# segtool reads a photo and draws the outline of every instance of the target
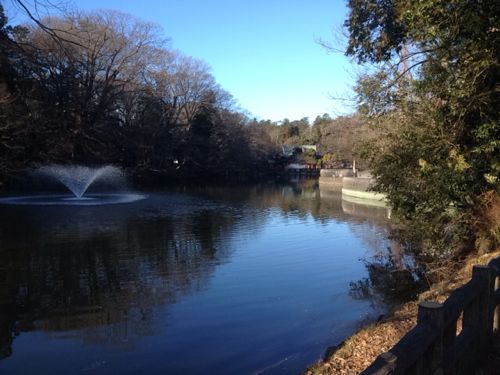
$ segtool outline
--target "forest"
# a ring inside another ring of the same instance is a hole
[[[363,152],[376,179],[374,189],[386,194],[396,216],[403,225],[401,237],[418,249],[421,256],[427,259],[441,259],[460,258],[471,252],[487,252],[498,248],[500,239],[500,112],[500,5],[499,1],[437,0],[408,1],[394,0],[349,0],[349,15],[343,24],[348,38],[345,53],[366,68],[358,77],[356,87],[358,111],[368,125],[376,129],[377,136],[365,145]]]

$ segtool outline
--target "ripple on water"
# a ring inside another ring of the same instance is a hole
[[[147,195],[131,193],[115,193],[113,194],[90,194],[80,198],[69,195],[41,195],[8,197],[0,198],[0,204],[7,205],[34,205],[43,206],[64,205],[87,206],[105,205],[114,204],[129,203],[145,199]]]

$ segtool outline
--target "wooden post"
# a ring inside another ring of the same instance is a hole
[[[497,304],[495,293],[500,287],[500,269],[498,265],[499,258],[497,258],[490,261],[488,265],[492,270],[492,277],[494,280],[494,290],[491,305],[492,303],[493,315],[493,331],[496,332],[500,329],[500,307],[497,307],[496,302]]]
[[[393,353],[389,352],[384,352],[378,356],[374,362],[362,372],[361,371],[360,375],[382,375],[395,374],[397,366],[397,357]]]
[[[396,369],[397,361],[397,357],[391,353],[389,352],[385,352],[380,355],[380,357],[386,364],[385,366],[389,373],[395,370]]]
[[[492,340],[493,329],[500,330],[500,257],[490,262],[488,266],[473,266],[472,280],[453,294],[444,305],[436,302],[421,302],[418,309],[417,326],[387,353],[378,357],[376,361],[361,374],[379,375],[398,374],[420,375],[425,374],[433,375],[472,374],[478,362],[484,357]],[[463,311],[462,331],[458,338],[456,334],[457,320],[461,311]],[[455,340],[459,340],[460,347],[456,347]],[[421,337],[427,339],[422,342]]]
[[[487,266],[481,265],[473,266],[473,271],[472,278],[478,280],[480,290],[478,298],[478,314],[477,318],[478,320],[477,324],[478,330],[478,351],[479,357],[483,357],[485,352],[489,346],[492,338],[492,323],[490,308],[491,301],[493,298],[493,290],[491,274],[491,269]]]
[[[448,323],[443,332],[443,375],[452,375],[456,374],[455,365],[455,344],[457,325],[457,321],[448,322]]]
[[[463,317],[463,332],[472,337],[469,348],[466,353],[467,359],[463,358],[461,369],[462,373],[469,373],[473,370],[475,365],[481,358],[485,349],[488,323],[489,309],[488,300],[489,270],[485,270],[484,266],[473,266],[472,280],[477,290],[475,298],[464,308]]]
[[[436,339],[426,353],[424,363],[426,368],[423,370],[425,374],[443,373],[445,367],[444,342],[444,312],[443,305],[439,303],[430,301],[424,301],[419,303],[418,307],[417,324],[428,324],[437,334]]]
[[[496,306],[496,299],[494,296],[493,301],[493,308],[494,312],[493,323],[493,328],[494,332],[498,332],[500,328],[500,306]],[[495,284],[494,291],[500,289],[500,277],[496,276],[496,272],[495,275]]]
[[[426,373],[425,371],[426,367],[424,363],[424,357],[420,357],[410,368],[409,370],[405,372],[405,375],[425,375]]]

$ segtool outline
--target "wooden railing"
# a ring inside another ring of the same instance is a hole
[[[361,375],[410,374],[445,374],[472,374],[479,361],[483,359],[491,342],[494,331],[498,330],[500,325],[500,311],[498,307],[500,300],[500,258],[495,258],[486,266],[474,266],[471,280],[462,287],[455,290],[444,303],[430,302],[420,302],[418,308],[417,325],[410,331],[389,351],[380,355]],[[462,330],[457,334],[457,323],[461,316]]]

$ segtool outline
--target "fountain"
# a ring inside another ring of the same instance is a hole
[[[84,166],[77,166],[50,165],[41,167],[34,171],[32,176],[41,177],[39,176],[48,177],[59,182],[71,191],[72,195],[65,194],[35,195],[10,197],[0,198],[0,204],[19,205],[69,205],[90,206],[108,204],[128,203],[140,200],[146,198],[145,195],[133,193],[86,193],[90,186],[97,181],[104,182],[108,184],[115,185],[124,181],[122,172],[119,168],[112,166],[107,166],[96,168],[92,168]]]

